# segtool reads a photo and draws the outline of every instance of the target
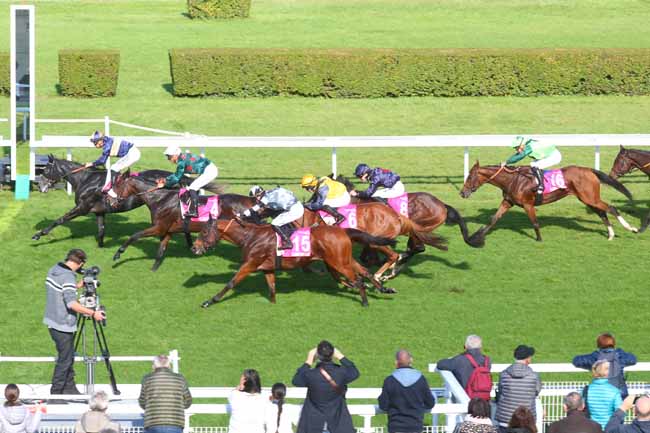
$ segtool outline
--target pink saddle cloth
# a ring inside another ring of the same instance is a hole
[[[342,214],[346,219],[340,223],[338,227],[345,228],[357,228],[357,204],[349,204],[344,206],[336,208],[338,212]],[[324,222],[328,225],[333,225],[336,219],[328,213],[324,211],[320,210],[319,213]]]
[[[400,196],[388,199],[389,206],[399,214],[407,217],[409,216],[408,209],[408,193],[405,193]]]
[[[282,243],[278,234],[276,234],[277,255],[285,258],[296,257],[311,257],[311,230],[308,226],[304,228],[299,228],[293,232],[290,238],[293,245],[293,249],[286,249],[282,250],[278,248]]]
[[[219,215],[219,202],[218,195],[214,195],[210,196],[204,196],[200,198],[200,202],[198,209],[198,217],[191,218],[191,221],[196,222],[206,222],[212,217],[213,219],[217,219]],[[182,218],[184,218],[190,207],[182,200],[180,200],[181,214]],[[179,190],[179,197],[187,190],[184,187]],[[202,202],[204,198],[206,201]]]
[[[544,171],[544,187],[543,194],[548,194],[555,191],[559,189],[566,189],[566,185],[563,173],[561,169],[554,170],[550,170]]]

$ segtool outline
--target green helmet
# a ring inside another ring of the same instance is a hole
[[[525,139],[523,136],[518,136],[512,141],[511,146],[513,148],[517,148],[523,144]]]

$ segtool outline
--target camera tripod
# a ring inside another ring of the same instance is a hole
[[[95,376],[95,365],[98,359],[98,348],[105,363],[113,393],[115,395],[119,395],[120,391],[118,390],[115,377],[110,360],[110,354],[104,332],[104,324],[96,322],[92,317],[81,316],[81,323],[75,339],[74,350],[76,354],[80,353],[78,349],[81,342],[82,350],[81,355],[86,368],[86,393],[90,394],[94,392]],[[86,333],[87,329],[85,325],[88,321],[92,322],[92,348],[87,344]]]

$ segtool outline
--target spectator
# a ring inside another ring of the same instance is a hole
[[[584,388],[583,394],[591,419],[599,423],[603,429],[615,411],[622,403],[621,395],[619,389],[609,383],[608,379],[610,363],[604,360],[597,360],[592,367],[592,373],[593,379],[591,383]]]
[[[433,408],[435,402],[427,381],[423,374],[412,367],[413,358],[407,350],[400,350],[396,353],[395,370],[384,381],[381,394],[378,399],[380,409],[388,413],[388,433],[404,432],[422,433],[423,428],[423,416]]]
[[[480,337],[476,335],[469,335],[466,339],[464,347],[466,351],[454,357],[440,360],[437,364],[437,369],[442,370],[451,371],[454,375],[462,387],[466,389],[470,377],[474,369],[467,355],[472,357],[478,365],[484,365],[486,359],[488,370],[491,366],[491,362],[489,358],[482,353],[482,341]]]
[[[616,349],[616,342],[614,336],[609,333],[603,333],[598,336],[596,342],[597,350],[589,354],[575,356],[572,362],[575,367],[590,370],[595,362],[599,360],[605,360],[610,362],[610,373],[608,377],[609,382],[620,390],[623,400],[628,394],[627,386],[624,375],[624,367],[636,364],[637,360],[636,356],[631,353],[623,351],[622,349]]]
[[[570,392],[564,399],[563,408],[567,415],[566,417],[551,424],[548,428],[546,433],[603,433],[600,425],[592,420],[588,419],[584,411],[585,405],[583,398],[578,392]]]
[[[541,389],[541,381],[538,374],[532,370],[529,365],[535,352],[534,348],[520,344],[514,351],[515,362],[501,373],[496,393],[497,409],[495,418],[499,425],[499,430],[503,432],[505,431],[512,416],[516,409],[521,406],[528,408],[535,418],[535,400]]]
[[[261,380],[257,371],[253,369],[245,369],[241,375],[238,387],[231,392],[228,398],[231,410],[229,425],[229,433],[264,433],[264,415],[266,400],[261,394]]]
[[[514,412],[511,418],[506,431],[508,433],[537,433],[537,429],[534,416],[532,412],[527,408],[523,406],[519,406]]]
[[[605,433],[650,433],[650,395],[636,396],[628,396],[610,419],[605,428]],[[624,424],[626,412],[634,406],[635,418],[631,424]]]
[[[293,433],[293,426],[297,426],[300,415],[300,407],[297,405],[285,403],[286,391],[286,386],[282,383],[275,383],[272,388],[272,393],[265,411],[265,429],[266,433]]]
[[[187,382],[181,374],[175,373],[170,369],[170,359],[165,355],[159,355],[153,359],[153,372],[144,376],[138,401],[140,406],[145,411],[144,420],[144,433],[182,433],[185,423],[185,415],[184,410],[190,407],[192,403],[192,397]]]
[[[322,340],[317,347],[309,351],[306,361],[296,372],[292,381],[293,385],[308,388],[298,426],[297,433],[321,433],[326,430],[332,433],[351,433],[355,432],[345,399],[347,385],[359,377],[359,372],[353,362],[346,357],[328,341]],[[311,367],[317,355],[320,362],[312,369]],[[332,362],[333,357],[340,361],[341,366]]]
[[[83,414],[75,426],[75,433],[89,433],[100,432],[104,430],[113,430],[119,432],[121,428],[119,424],[111,421],[110,417],[106,413],[109,401],[107,394],[103,391],[99,391],[92,395],[89,404],[89,411]]]
[[[4,393],[6,401],[0,408],[0,432],[5,433],[34,433],[38,430],[42,414],[45,410],[45,406],[33,406],[29,408],[23,404],[19,399],[19,389],[17,385],[13,384],[8,384],[5,389]]]
[[[489,401],[479,398],[472,398],[468,405],[468,414],[465,421],[457,425],[453,433],[497,433],[498,431],[496,427],[492,424],[491,417],[491,409]]]

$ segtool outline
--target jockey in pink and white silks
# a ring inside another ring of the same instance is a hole
[[[541,142],[530,138],[528,139],[522,136],[517,136],[513,141],[511,147],[515,149],[516,153],[506,160],[505,164],[513,164],[529,156],[534,160],[530,163],[531,168],[537,179],[538,183],[536,190],[541,194],[544,188],[543,170],[560,163],[562,158],[561,154],[554,144]]]
[[[101,192],[107,193],[111,199],[115,199],[118,197],[112,188],[112,183],[113,173],[119,174],[121,170],[128,168],[140,159],[141,154],[139,150],[133,143],[123,140],[118,143],[113,137],[103,135],[103,134],[96,130],[90,139],[96,148],[102,148],[102,153],[98,159],[93,162],[89,162],[85,164],[86,168],[104,165],[111,156],[120,158],[115,163],[111,165],[110,170],[107,170],[106,179]]]

